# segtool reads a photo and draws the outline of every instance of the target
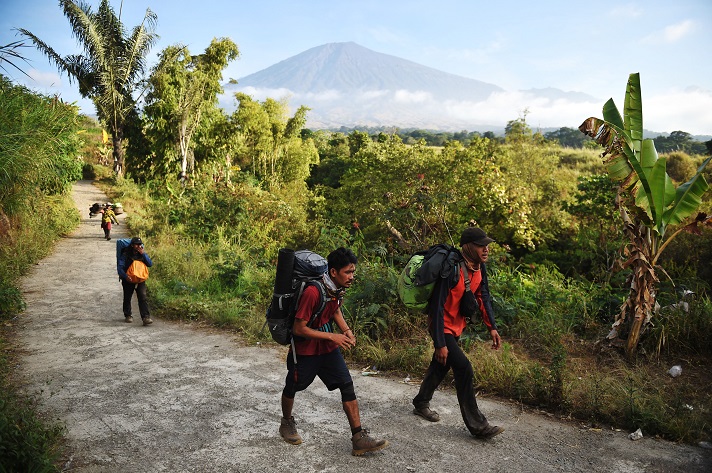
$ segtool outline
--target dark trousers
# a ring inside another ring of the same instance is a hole
[[[148,317],[150,315],[147,301],[147,290],[146,283],[144,282],[136,284],[122,280],[123,292],[123,310],[124,316],[128,316],[132,315],[131,300],[132,302],[133,292],[135,291],[137,295],[140,314],[142,318]]]
[[[445,334],[445,338],[448,355],[446,364],[442,365],[433,357],[422,382],[417,396],[413,399],[413,403],[416,408],[428,407],[435,391],[441,383],[450,369],[452,368],[457,394],[458,401],[464,422],[471,434],[475,435],[489,424],[479,409],[477,404],[474,387],[474,373],[470,361],[459,346],[456,339],[453,335]]]

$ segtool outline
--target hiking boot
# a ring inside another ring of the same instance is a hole
[[[279,429],[279,433],[287,443],[294,445],[298,445],[302,443],[302,438],[298,433],[296,427],[296,423],[293,416],[288,419],[283,417],[281,420],[281,424]]]
[[[357,456],[363,455],[364,453],[376,451],[384,448],[388,445],[388,441],[384,440],[377,440],[370,437],[368,430],[362,429],[361,431],[352,436],[352,455]]]
[[[418,408],[416,407],[413,411],[414,414],[422,417],[431,422],[436,422],[440,421],[440,417],[438,413],[432,410],[428,407],[424,407]]]
[[[128,323],[132,323],[133,319],[134,318],[130,315],[126,315],[128,316],[125,316],[125,322]]]
[[[478,432],[473,434],[475,438],[488,440],[500,434],[505,430],[503,427],[491,425],[489,425],[484,428]]]
[[[149,325],[153,323],[153,321],[149,316],[142,319],[143,321],[143,325],[145,326]]]

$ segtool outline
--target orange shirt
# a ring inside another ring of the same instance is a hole
[[[464,294],[465,288],[465,280],[462,269],[460,271],[460,277],[456,285],[450,291],[445,302],[443,315],[444,321],[444,332],[458,338],[467,326],[467,320],[460,313],[460,302]],[[471,290],[476,296],[482,314],[485,314],[484,306],[481,297],[477,292],[482,280],[481,272],[478,270],[470,273],[470,286]]]

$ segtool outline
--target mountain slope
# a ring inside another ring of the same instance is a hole
[[[435,98],[458,98],[474,100],[484,100],[492,93],[504,90],[496,85],[447,73],[393,56],[373,51],[351,42],[345,43],[333,43],[313,48],[278,63],[266,69],[239,79],[238,84],[243,87],[277,89],[284,88],[297,93],[319,93],[335,90],[340,92],[401,90],[430,92]]]
[[[584,119],[600,110],[600,101],[580,92],[567,92],[554,88],[534,89],[510,92],[494,84],[448,73],[393,56],[373,51],[352,42],[327,44],[309,49],[260,71],[241,78],[234,84],[225,84],[226,95],[230,96],[238,91],[244,92],[259,100],[287,97],[293,107],[306,104],[310,109],[306,125],[311,128],[331,128],[361,126],[393,126],[403,128],[423,128],[437,130],[482,130],[503,129],[507,121],[518,118],[526,108],[530,119],[539,126],[577,126]],[[594,110],[582,112],[577,104],[590,105],[596,103]],[[234,101],[222,99],[226,109],[234,107]],[[551,122],[545,122],[537,115],[542,111]]]

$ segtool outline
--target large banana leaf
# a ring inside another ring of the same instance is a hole
[[[649,178],[657,160],[657,155],[652,140],[645,148],[645,162],[648,167],[646,171],[641,160],[642,150],[637,153],[633,150],[634,140],[622,129],[615,125],[615,121],[621,124],[620,115],[610,99],[604,108],[604,113],[614,121],[602,120],[591,116],[578,129],[591,137],[599,144],[604,146],[604,156],[609,155],[604,161],[612,180],[621,181],[621,187],[630,190],[637,186],[638,190],[634,191],[635,204],[643,209],[648,215],[652,223],[658,221],[662,214],[662,208],[658,210],[653,201],[653,192],[650,185]],[[665,186],[663,185],[660,191],[665,191]],[[640,140],[637,145],[640,151]]]
[[[678,187],[675,194],[674,205],[665,211],[662,221],[663,226],[678,224],[697,210],[701,202],[701,196],[710,188],[702,173],[712,159],[711,157],[705,160],[698,169],[696,174],[687,182]]]
[[[643,139],[643,128],[642,105],[640,81],[639,73],[634,73],[629,75],[624,104],[624,128],[632,140],[632,148],[638,153],[641,149],[641,142]]]
[[[666,172],[666,159],[659,159],[652,140],[647,139],[642,142],[640,157],[641,167],[649,184],[649,192],[642,185],[638,187],[636,194],[636,205],[645,211],[658,233],[662,235],[665,231],[662,227],[663,214],[665,210],[675,199],[675,188],[674,184]]]
[[[610,107],[607,114],[613,121],[607,119],[603,120],[595,117],[590,117],[579,126],[579,130],[592,138],[604,147],[604,162],[612,179],[616,181],[629,181],[626,186],[633,186],[637,181],[636,171],[630,161],[638,161],[629,143],[630,139],[622,128],[615,124],[615,114],[611,113]],[[606,105],[611,104],[616,113],[615,106],[610,99]],[[622,119],[617,121],[622,125]]]
[[[625,130],[625,125],[623,119],[620,114],[613,100],[614,99],[609,99],[604,105],[602,111],[604,120],[612,125],[616,128],[620,130]]]

